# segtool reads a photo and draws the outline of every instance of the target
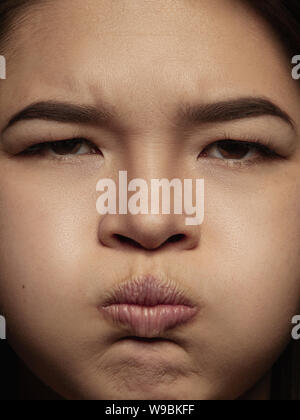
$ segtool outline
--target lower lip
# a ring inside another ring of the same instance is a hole
[[[198,309],[184,305],[166,305],[144,306],[132,304],[112,304],[101,308],[101,310],[105,316],[116,323],[121,324],[129,328],[130,333],[139,337],[156,337],[158,336],[167,330],[176,326],[187,322],[195,316]]]

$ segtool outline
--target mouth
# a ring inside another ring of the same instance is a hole
[[[169,339],[165,338],[157,337],[149,337],[131,336],[124,336],[126,337],[122,337],[118,340],[119,342],[126,341],[130,341],[134,342],[139,343],[139,342],[143,344],[148,343],[164,343],[168,342],[170,343],[174,343],[174,340]]]
[[[151,275],[136,278],[120,285],[110,293],[99,308],[106,319],[117,325],[125,327],[128,332],[137,338],[148,339],[159,337],[165,332],[170,329],[187,322],[194,318],[199,308],[192,302],[178,286],[170,281],[162,281]]]

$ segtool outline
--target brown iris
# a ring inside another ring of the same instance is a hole
[[[84,140],[82,139],[73,139],[71,140],[63,141],[59,141],[53,142],[49,145],[51,149],[55,154],[62,155],[69,154],[73,154],[77,153],[80,149],[84,142]]]
[[[223,157],[227,159],[242,159],[248,154],[250,147],[248,143],[244,142],[240,142],[227,140],[228,141],[221,141],[216,143],[217,149],[218,151],[222,156]]]

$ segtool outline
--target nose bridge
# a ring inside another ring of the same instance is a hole
[[[144,132],[140,134],[136,133],[128,139],[127,147],[126,164],[128,175],[132,178],[142,178],[151,183],[151,179],[176,177],[180,176],[178,165],[174,165],[175,154],[174,151],[174,141],[170,137],[170,133],[161,129],[150,133]]]

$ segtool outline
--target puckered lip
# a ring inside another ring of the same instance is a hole
[[[186,322],[194,318],[199,309],[178,285],[170,280],[161,279],[152,275],[143,275],[130,280],[115,287],[106,297],[99,308],[105,319],[111,321],[116,325],[124,327],[128,333],[137,337],[148,337],[146,338],[161,337],[168,330]]]
[[[164,280],[149,274],[147,275],[142,275],[129,280],[116,286],[107,294],[102,303],[101,307],[106,307],[115,304],[128,304],[145,306],[168,305],[182,305],[190,307],[194,307],[197,306],[191,299],[187,297],[183,289],[180,288],[177,283],[170,280]]]

